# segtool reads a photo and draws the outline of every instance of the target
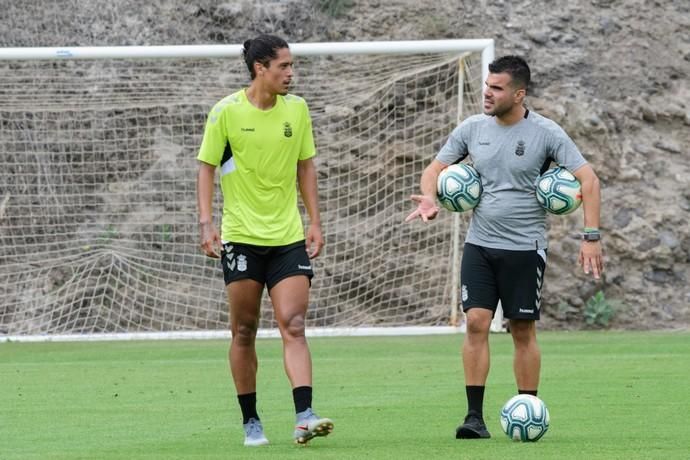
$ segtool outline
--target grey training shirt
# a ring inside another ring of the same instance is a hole
[[[559,125],[547,118],[528,110],[527,116],[514,125],[506,126],[499,125],[493,117],[482,114],[469,117],[453,130],[449,138],[435,158],[446,165],[458,163],[468,156],[481,177],[483,188],[481,199],[473,214],[465,242],[491,248],[513,250],[527,250],[547,248],[545,217],[545,212],[537,202],[535,189],[538,176],[547,168],[552,160],[572,172],[587,163],[574,143]]]

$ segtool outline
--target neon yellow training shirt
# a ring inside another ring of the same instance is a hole
[[[278,246],[290,244],[304,239],[304,230],[297,204],[297,162],[315,156],[315,150],[311,120],[307,104],[302,98],[293,95],[277,96],[276,103],[270,110],[259,110],[248,101],[244,89],[224,98],[213,107],[208,117],[198,160],[214,166],[220,166],[221,186],[224,201],[221,238],[226,241],[264,246]]]

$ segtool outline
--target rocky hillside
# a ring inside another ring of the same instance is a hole
[[[608,271],[600,283],[588,279],[576,269],[578,242],[575,237],[581,225],[574,217],[551,220],[551,247],[547,281],[547,327],[580,327],[586,300],[601,290],[619,309],[612,326],[624,328],[673,328],[690,326],[690,21],[690,4],[685,0],[644,1],[638,0],[470,1],[422,2],[410,0],[282,0],[219,2],[192,0],[153,0],[142,3],[133,0],[80,2],[76,0],[4,2],[0,11],[3,27],[0,31],[0,46],[139,45],[237,43],[260,32],[277,33],[292,42],[465,38],[495,38],[497,55],[518,54],[525,56],[532,67],[534,79],[527,105],[563,125],[601,177],[603,188],[602,226]]]

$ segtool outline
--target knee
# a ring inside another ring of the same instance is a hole
[[[488,314],[484,314],[484,312],[474,312],[473,313],[471,309],[466,316],[466,326],[468,335],[478,336],[483,335],[488,335],[490,327],[491,321],[491,316],[489,311],[487,310]]]
[[[536,329],[533,321],[511,321],[511,334],[516,347],[528,347],[536,344]]]
[[[280,326],[281,332],[285,339],[304,339],[305,335],[305,319],[304,315],[300,314],[296,314],[280,322]]]
[[[233,343],[243,346],[250,345],[254,343],[256,337],[258,326],[257,322],[243,322],[237,324],[233,329],[233,335],[232,337]]]
[[[479,321],[467,321],[467,334],[476,335],[481,335],[488,334],[488,328],[484,326],[483,322]]]

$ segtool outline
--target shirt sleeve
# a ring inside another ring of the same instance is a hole
[[[467,133],[469,125],[464,121],[452,131],[448,139],[437,155],[435,159],[447,165],[455,164],[463,160],[469,153],[468,147],[466,139],[468,138]]]
[[[304,124],[305,128],[302,137],[302,143],[298,160],[305,160],[314,157],[316,153],[315,144],[313,135],[312,122],[307,104],[305,101],[304,106],[303,118],[305,116]]]
[[[217,104],[208,115],[201,146],[197,158],[199,160],[214,166],[219,166],[226,146],[228,141],[225,126],[223,112],[221,107]]]
[[[572,172],[575,171],[587,163],[587,162],[573,141],[559,125],[551,131],[550,153],[551,157],[556,163]]]

